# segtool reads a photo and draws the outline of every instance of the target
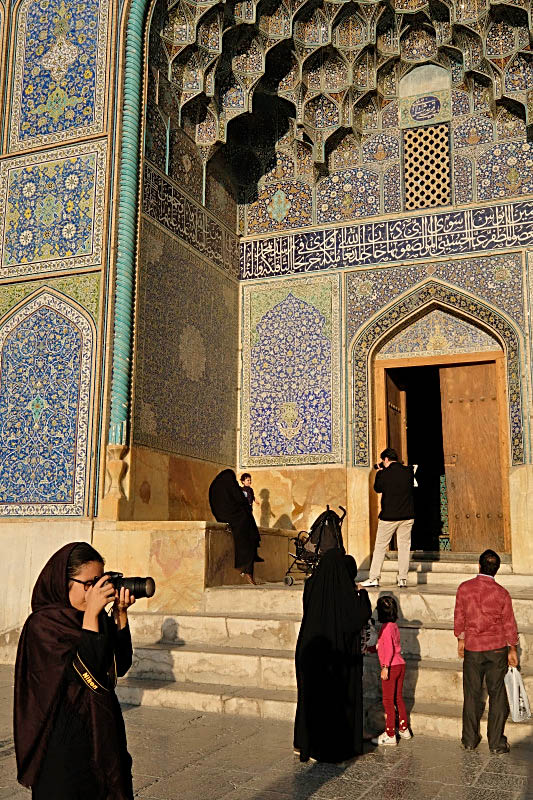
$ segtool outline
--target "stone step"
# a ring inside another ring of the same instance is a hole
[[[128,673],[132,678],[153,679],[161,681],[199,683],[206,684],[222,684],[237,687],[255,687],[268,690],[291,689],[295,688],[294,657],[294,650],[286,651],[236,647],[219,647],[203,645],[190,645],[182,646],[160,644],[135,647],[132,667]]]
[[[159,644],[136,646],[130,676],[141,679],[155,679],[160,681],[223,684],[239,687],[245,686],[271,690],[295,688],[294,649],[287,650],[259,648],[221,647],[211,644],[183,645],[159,643]],[[439,674],[434,673],[435,689],[431,689],[432,684],[426,673],[419,691],[428,692],[430,700],[438,690],[437,700],[445,702],[447,698],[446,680],[460,682],[460,664],[457,659],[456,643],[452,631],[447,627],[428,629],[402,628],[402,650],[409,662],[412,681],[431,665],[438,663]],[[526,671],[531,662],[530,654],[533,647],[533,633],[521,634],[521,664]],[[442,670],[447,670],[447,679]]]
[[[138,643],[152,643],[162,641],[194,644],[208,642],[218,645],[288,649],[295,646],[302,612],[302,593],[300,588],[257,588],[256,596],[245,587],[234,588],[227,602],[227,589],[207,590],[207,603],[211,608],[213,598],[219,600],[216,611],[200,614],[165,614],[149,612],[130,612],[130,624],[134,641]],[[450,622],[453,618],[456,592],[445,586],[434,586],[403,589],[390,591],[398,601],[400,620],[430,628],[433,623]],[[533,591],[516,589],[512,591],[514,609],[519,628],[533,627]],[[370,589],[369,594],[374,608],[382,589]],[[250,608],[259,597],[262,602],[260,612]],[[279,612],[279,608],[286,609],[284,614]],[[229,599],[233,603],[228,608]]]
[[[461,703],[463,694],[462,681],[462,664],[459,660],[453,661],[424,660],[418,661],[411,659],[406,659],[406,675],[404,685],[404,697],[423,702],[452,703]],[[381,691],[380,668],[377,656],[365,657],[364,676],[364,688],[365,696],[372,698],[379,698]],[[533,697],[533,669],[526,667],[522,667],[521,671],[528,696]]]
[[[120,702],[126,704],[161,707],[177,709],[261,717],[270,719],[293,720],[296,707],[296,692],[292,690],[262,690],[257,688],[237,687],[231,685],[191,683],[183,682],[169,683],[165,681],[125,678],[118,681],[117,694]]]
[[[415,622],[405,622],[399,621],[399,625],[401,634],[402,652],[410,656],[414,656],[422,659],[453,660],[457,659],[457,643],[453,633],[453,624],[449,622],[434,622],[427,626],[421,626]],[[533,629],[522,626],[520,630],[520,660],[523,665],[530,664],[533,659]]]
[[[208,642],[210,645],[288,650],[295,648],[300,624],[300,615],[279,615],[275,617],[256,615],[252,617],[224,615],[168,615],[144,613],[136,614],[130,613],[130,626],[135,644],[164,642],[179,644],[199,644]]]
[[[445,559],[440,560],[412,558],[409,565],[409,571],[421,573],[443,573],[467,575],[471,577],[479,573],[479,565],[476,559],[466,560],[457,560],[457,561]],[[386,557],[382,569],[383,572],[392,572],[396,573],[398,568],[398,560],[394,557]],[[498,572],[498,580],[503,576],[514,574],[511,563],[502,563]],[[528,576],[520,576],[525,579]]]
[[[238,654],[243,647],[253,653],[261,651],[273,651],[294,653],[300,625],[299,618],[286,616],[275,619],[267,617],[238,617],[195,615],[178,615],[170,617],[165,615],[139,614],[131,617],[132,634],[137,653],[141,653],[152,645],[161,648],[185,649],[191,646],[195,648],[234,648]],[[455,660],[456,656],[456,641],[453,635],[453,627],[448,614],[447,620],[424,620],[399,618],[403,653],[420,658]],[[533,626],[520,626],[521,661],[525,664],[533,657]]]
[[[416,701],[410,710],[407,703],[411,729],[415,737],[425,735],[438,738],[448,738],[460,741],[462,724],[462,703],[440,704],[436,702],[420,702]],[[511,746],[520,743],[531,747],[533,740],[533,719],[518,724],[508,720],[505,729],[505,734]],[[369,731],[382,731],[384,727],[384,715],[381,703],[376,703],[367,711],[367,724]],[[487,712],[486,709],[482,719],[481,729],[482,739],[486,741],[486,724]]]
[[[301,617],[303,585],[303,581],[289,587],[274,583],[257,586],[218,587],[205,590],[204,597],[204,614],[214,615],[273,618],[291,616]],[[401,590],[396,589],[395,578],[388,592],[398,599],[405,618],[447,620],[453,619],[453,610],[458,582],[454,584],[446,583],[418,584]],[[533,578],[525,576],[530,582],[509,588],[519,625],[533,625]],[[373,604],[386,586],[382,585],[379,589],[369,589]]]
[[[296,693],[292,691],[268,691],[257,689],[238,688],[231,686],[207,684],[170,683],[153,680],[144,681],[128,678],[119,680],[117,688],[118,699],[125,704],[161,707],[204,712],[210,712],[293,721],[296,707]],[[410,710],[410,722],[415,736],[429,735],[439,738],[460,739],[462,707],[460,703],[439,704],[417,701]],[[533,742],[533,722],[520,723],[507,722],[506,735],[511,744]],[[369,731],[377,733],[383,730],[383,710],[380,702],[373,702],[368,709],[366,725]],[[486,736],[486,711],[482,727],[482,736]]]
[[[456,589],[461,583],[472,578],[478,572],[455,571],[435,569],[436,564],[427,564],[423,563],[410,568],[407,579],[408,585],[414,586],[440,584],[450,585]],[[532,586],[532,576],[511,573],[503,574],[498,573],[498,582],[509,590],[522,587],[527,588]],[[380,581],[381,587],[396,586],[397,574],[397,564],[393,562],[385,562],[381,575]],[[360,570],[357,577],[358,582],[364,580],[369,576],[368,570]]]
[[[231,586],[217,587],[206,589],[204,593],[204,610],[206,614],[228,613],[233,615],[256,616],[296,615],[301,617],[302,609],[303,581],[291,587],[288,587],[278,583],[274,583],[257,586]]]

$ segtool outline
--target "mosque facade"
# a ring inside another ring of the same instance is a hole
[[[372,467],[384,446],[395,446],[404,461],[435,463],[427,484],[435,495],[417,545],[425,551],[477,552],[484,543],[509,554],[522,571],[533,572],[530,309],[533,227],[533,64],[529,0],[369,0],[345,3],[334,0],[154,0],[22,0],[2,5],[2,157],[0,161],[0,526],[5,546],[17,554],[43,551],[72,537],[90,538],[94,521],[206,520],[208,482],[223,467],[252,472],[263,526],[304,529],[327,503],[348,507],[347,547],[359,556],[368,555],[376,511],[371,485]]]

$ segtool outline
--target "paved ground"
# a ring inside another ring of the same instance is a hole
[[[533,800],[533,747],[513,750],[509,756],[491,756],[483,743],[475,753],[465,753],[456,742],[418,737],[395,748],[373,749],[346,768],[321,765],[301,765],[291,749],[291,724],[162,709],[129,707],[124,710],[130,750],[133,756],[136,797],[151,800],[303,800],[310,797],[319,800],[480,800]],[[0,666],[0,800],[30,798],[29,792],[16,785],[11,720],[12,670]]]

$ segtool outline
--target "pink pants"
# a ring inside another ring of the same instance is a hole
[[[386,729],[387,735],[391,737],[395,736],[396,730],[396,708],[398,713],[399,726],[399,730],[403,731],[408,728],[408,722],[407,713],[402,695],[404,678],[406,669],[405,664],[391,666],[389,669],[389,676],[387,680],[382,680],[382,696],[385,713]]]

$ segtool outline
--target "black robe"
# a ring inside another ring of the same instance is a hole
[[[362,692],[363,658],[361,654],[360,631],[371,616],[371,606],[366,590],[356,591],[354,584],[356,568],[353,558],[345,555],[343,550],[335,549],[323,554],[313,575],[306,580],[303,599],[304,612],[296,649],[296,669],[298,696],[293,745],[300,751],[300,759],[305,761],[312,757],[319,761],[338,763],[362,753],[363,743],[363,696]]]
[[[232,469],[226,469],[217,475],[211,484],[209,490],[209,500],[212,513],[217,521],[229,524],[234,539],[235,559],[235,567],[252,575],[254,561],[257,555],[257,550],[260,539],[259,531],[250,505],[237,481],[235,474]]]
[[[131,664],[132,651],[129,627],[118,631],[113,620],[102,613],[99,619],[99,633],[82,630],[83,614],[69,604],[67,570],[69,555],[77,542],[62,547],[44,567],[35,585],[32,597],[32,613],[25,624],[19,641],[15,671],[14,732],[18,781],[31,789],[35,800],[133,800],[131,758],[127,750],[124,724],[118,700],[108,674],[109,669],[115,662],[117,674],[124,674]],[[77,657],[106,691],[95,693],[82,680],[72,664]]]

